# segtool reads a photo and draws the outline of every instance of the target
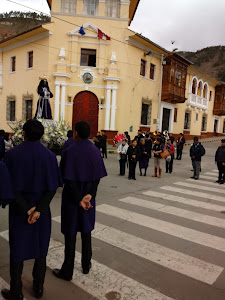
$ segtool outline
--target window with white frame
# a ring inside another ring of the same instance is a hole
[[[75,14],[76,12],[76,0],[61,0],[61,12],[67,14]]]
[[[204,132],[206,131],[207,121],[207,116],[205,115],[203,115],[202,120],[201,131]]]
[[[7,113],[6,117],[7,121],[15,121],[15,114],[16,104],[15,97],[9,97],[11,98],[7,98],[7,109],[6,113]]]
[[[15,72],[16,70],[16,58],[14,55],[12,58],[11,56],[10,63],[10,70],[11,72]]]
[[[143,76],[147,75],[146,74],[146,61],[142,59],[141,60],[140,75]]]
[[[120,0],[106,0],[105,5],[105,14],[107,17],[120,18],[120,7],[121,3]]]
[[[154,80],[155,78],[155,74],[156,66],[155,65],[151,63],[150,66],[150,79]]]
[[[191,117],[191,113],[189,112],[185,112],[184,128],[185,130],[189,130],[190,129]]]
[[[33,51],[29,51],[27,54],[27,67],[28,69],[33,68]]]
[[[97,15],[98,7],[98,5],[99,1],[97,0],[83,0],[83,13],[86,15],[93,15],[93,16]]]
[[[150,118],[151,110],[151,106],[150,104],[142,103],[142,107],[141,122],[142,125],[150,125]]]

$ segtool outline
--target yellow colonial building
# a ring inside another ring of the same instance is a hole
[[[106,130],[109,140],[113,138],[117,132],[129,131],[133,137],[139,128],[150,131],[161,130],[168,130],[176,134],[183,131],[188,136],[208,136],[225,133],[224,118],[225,112],[223,95],[220,83],[200,73],[192,67],[190,62],[175,54],[171,53],[143,36],[128,29],[136,11],[139,0],[48,0],[51,11],[51,22],[34,28],[19,35],[3,40],[0,45],[0,128],[10,132],[9,124],[15,120],[31,118],[35,114],[38,98],[37,87],[41,77],[47,76],[50,89],[54,96],[50,101],[54,120],[62,119],[71,125],[80,120],[87,120],[91,126],[91,137],[95,136],[98,130]],[[219,104],[216,112],[214,102],[216,98]]]

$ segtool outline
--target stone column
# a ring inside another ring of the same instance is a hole
[[[106,87],[107,92],[106,101],[106,106],[105,121],[105,130],[109,130],[110,114],[111,97],[111,87]]]
[[[55,121],[59,121],[59,109],[60,93],[60,83],[56,82],[55,85],[55,106],[54,119]]]
[[[61,83],[62,88],[61,95],[61,120],[65,120],[65,105],[66,89],[66,83]]]
[[[112,88],[112,104],[111,117],[110,130],[115,130],[115,123],[116,107],[116,101],[117,91],[117,87],[113,87],[115,88]]]

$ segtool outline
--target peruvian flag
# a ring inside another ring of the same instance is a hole
[[[98,37],[101,39],[106,40],[110,40],[111,39],[110,36],[107,35],[99,29],[98,30]]]

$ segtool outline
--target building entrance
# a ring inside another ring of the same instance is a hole
[[[97,135],[98,127],[98,99],[95,94],[92,93],[87,91],[84,91],[77,94],[74,99],[73,112],[73,118],[72,123],[73,128],[76,123],[80,121],[85,121],[89,123],[91,128],[90,138],[92,138]]]

